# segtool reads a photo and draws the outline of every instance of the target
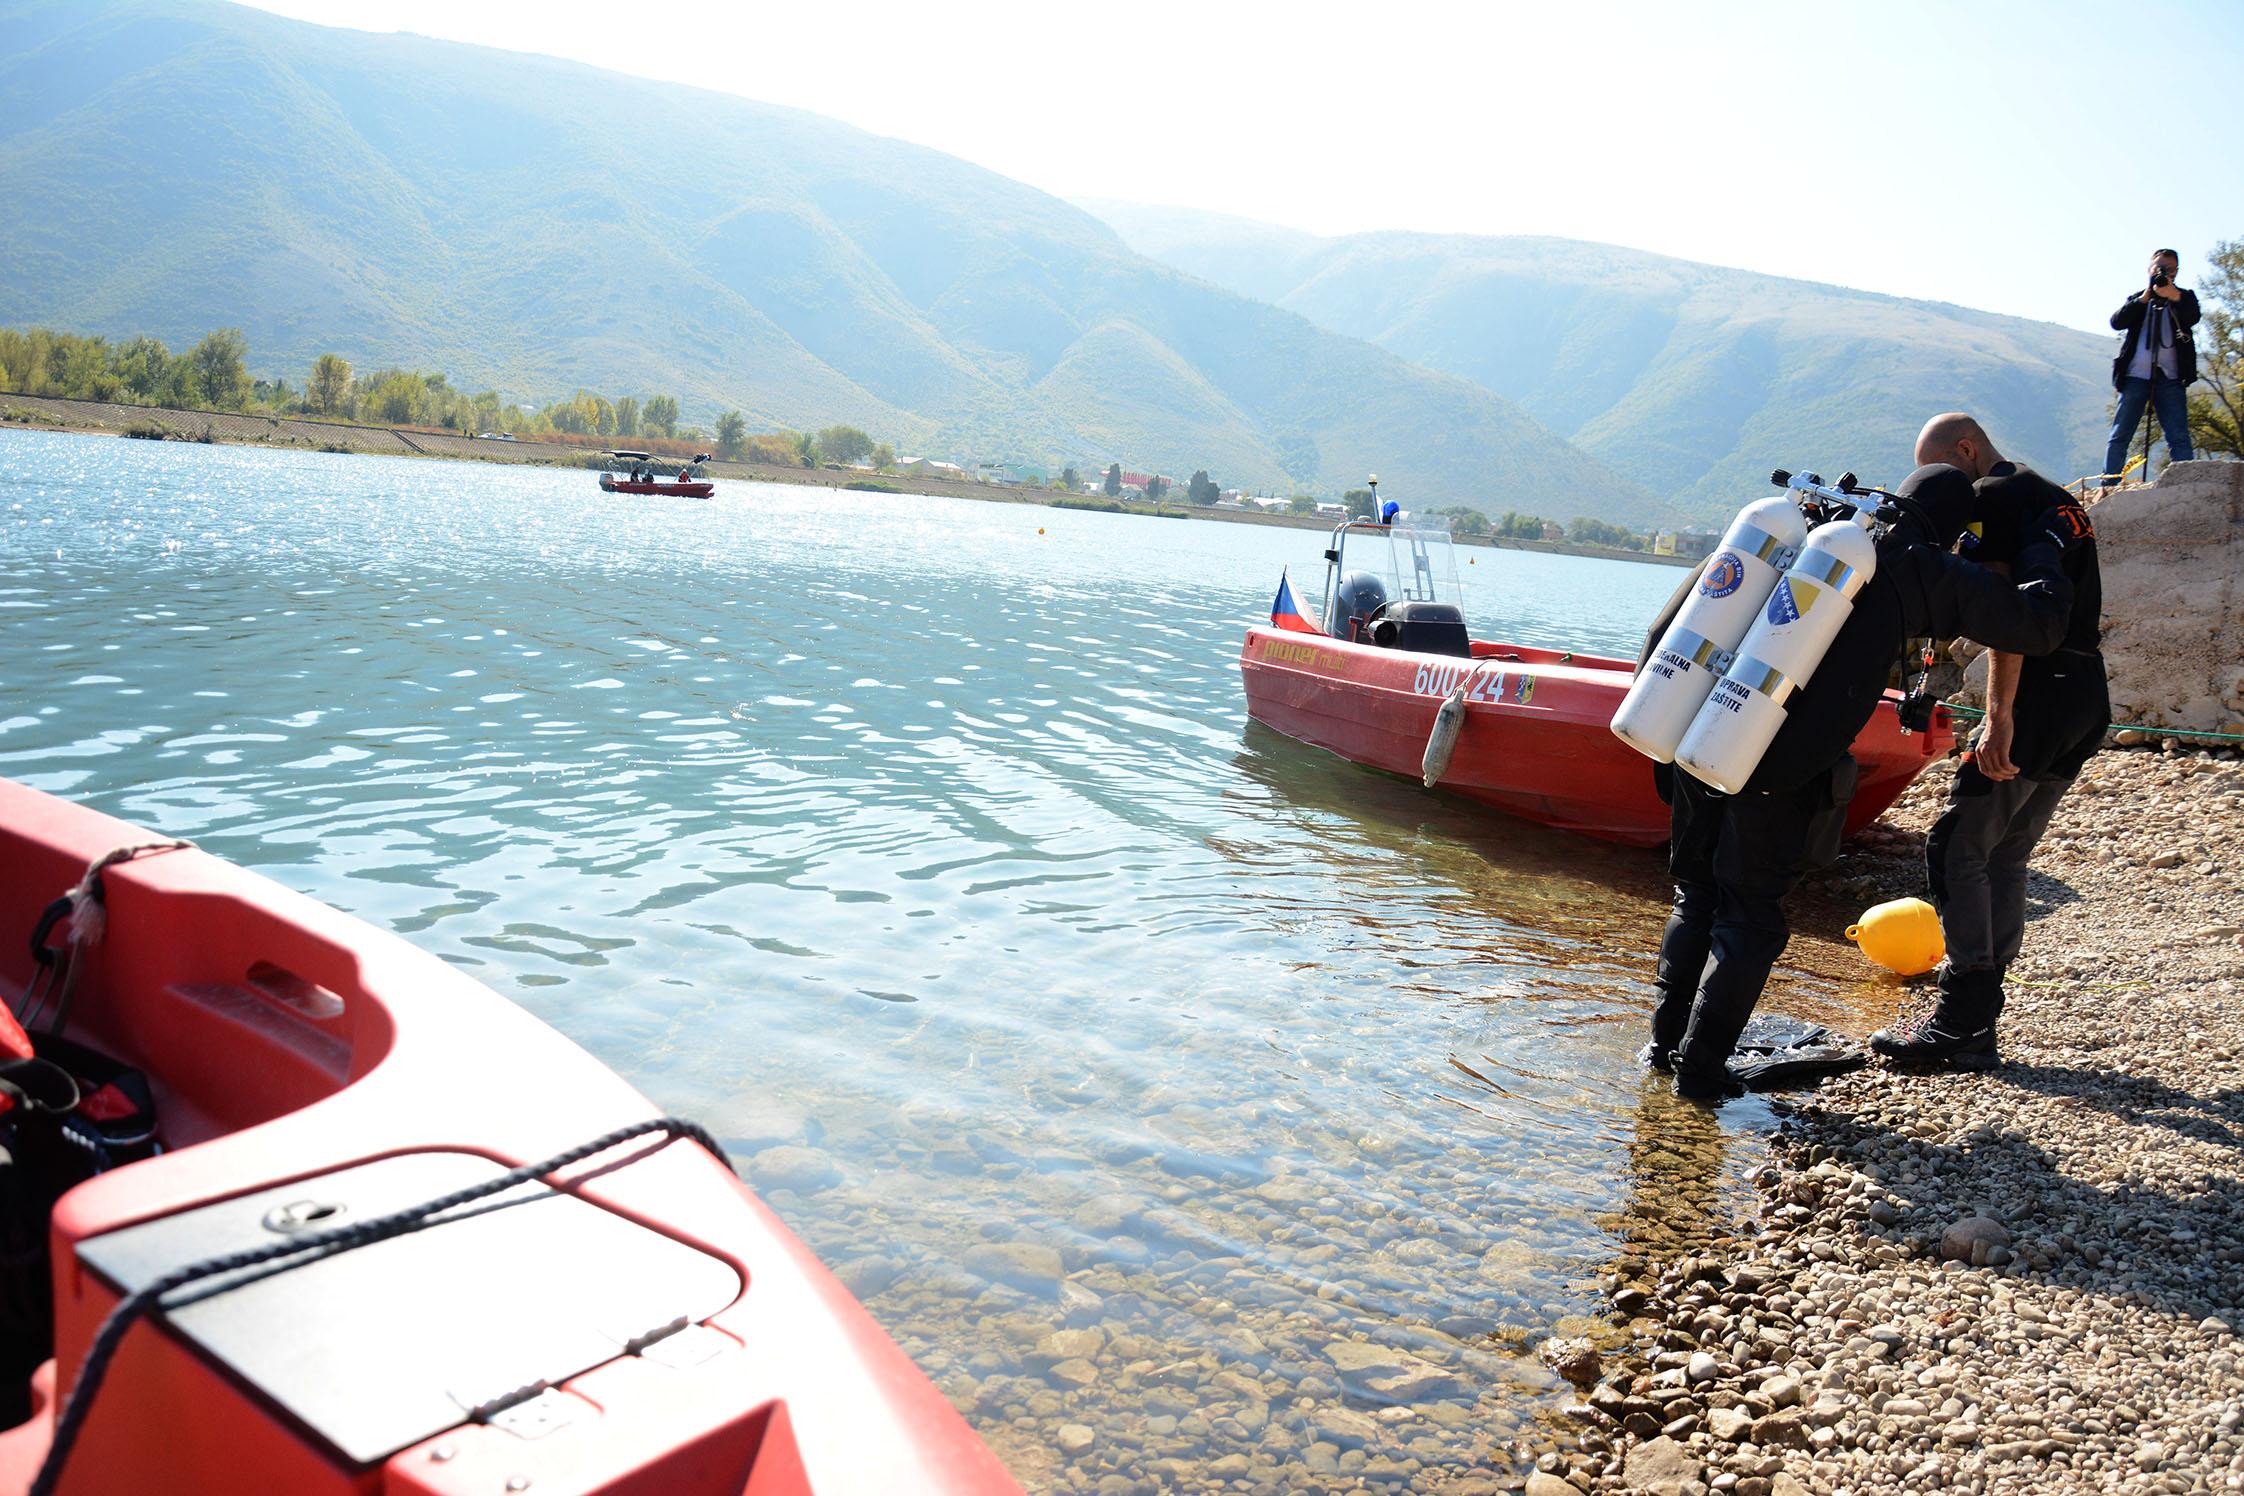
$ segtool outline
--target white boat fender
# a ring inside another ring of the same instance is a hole
[[[1817,526],[1739,645],[1734,658],[1695,717],[1675,755],[1675,764],[1724,793],[1739,793],[1752,776],[1786,717],[1788,700],[1809,681],[1852,610],[1852,600],[1876,573],[1875,516],[1862,511]]]
[[[1669,763],[1739,644],[1807,538],[1808,525],[1790,498],[1773,496],[1745,506],[1732,521],[1694,587],[1636,677],[1609,725],[1616,736],[1657,763]]]
[[[1446,698],[1437,713],[1422,760],[1422,782],[1426,788],[1433,788],[1447,770],[1457,742],[1467,719],[1467,696],[1482,669],[1492,662],[1484,660],[1474,667]]]

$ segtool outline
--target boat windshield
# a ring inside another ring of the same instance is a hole
[[[1378,581],[1388,601],[1460,602],[1460,591],[1452,541],[1446,520],[1438,517],[1406,518],[1391,525],[1379,525],[1368,520],[1353,520],[1336,527],[1327,553],[1328,573],[1324,592],[1322,618],[1328,632],[1345,637],[1347,631],[1346,610],[1339,605],[1338,593],[1347,579],[1366,573]]]

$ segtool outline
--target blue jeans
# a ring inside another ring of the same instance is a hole
[[[2157,373],[2151,378],[2126,377],[2118,393],[2118,404],[2108,443],[2103,472],[2103,486],[2116,485],[2147,404],[2154,409],[2168,446],[2170,461],[2187,461],[2195,458],[2187,423],[2186,387],[2178,381]],[[2146,464],[2145,481],[2149,477]]]

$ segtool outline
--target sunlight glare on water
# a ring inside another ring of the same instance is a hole
[[[1246,721],[1236,661],[1243,625],[1265,615],[1282,565],[1312,594],[1323,578],[1318,532],[730,482],[711,503],[617,501],[572,471],[0,433],[1,773],[200,845],[387,928],[478,975],[725,1140],[763,1192],[1035,1488],[1190,1488],[1273,1471],[1426,1489],[1509,1460],[1512,1435],[1562,1400],[1532,1347],[1597,1310],[1594,1276],[1687,1231],[1712,1208],[1725,1135],[1677,1111],[1632,1065],[1665,894],[1659,858],[1510,822],[1300,746]],[[1483,637],[1629,653],[1678,574],[1656,567],[1477,549],[1466,573],[1468,617]],[[1088,1453],[1060,1451],[1063,1424],[1092,1430]]]

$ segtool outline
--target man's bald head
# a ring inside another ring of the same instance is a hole
[[[1974,418],[1964,412],[1948,412],[1933,417],[1921,430],[1915,446],[1914,461],[1919,466],[1936,463],[1952,465],[1962,470],[1975,480],[1986,477],[1994,464],[2002,460],[1981,426]]]

